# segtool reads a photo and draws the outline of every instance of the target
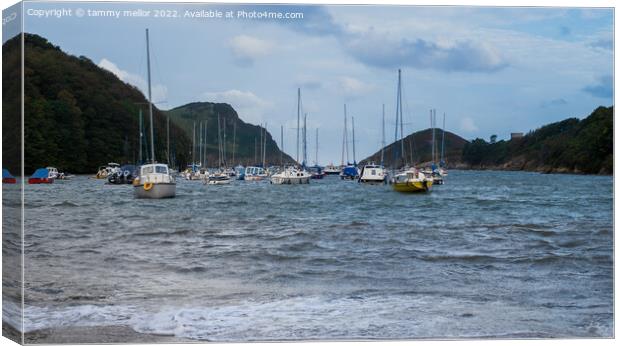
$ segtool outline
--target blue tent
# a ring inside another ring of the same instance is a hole
[[[38,179],[48,178],[49,174],[49,173],[48,169],[44,168],[40,168],[36,170],[31,177],[32,178],[40,178]]]

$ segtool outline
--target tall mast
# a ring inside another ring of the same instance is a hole
[[[203,122],[201,121],[199,121],[198,132],[198,149],[197,149],[199,153],[198,157],[198,161],[202,167],[203,161],[202,155],[203,151],[203,128],[202,126]]]
[[[263,155],[262,159],[263,163],[263,168],[267,167],[266,166],[266,145],[267,141],[266,130],[267,123],[265,123],[264,127],[263,142],[264,140],[263,149]]]
[[[217,116],[218,120],[218,168],[221,168],[222,166],[222,153],[221,134],[221,130],[220,115],[218,112]]]
[[[194,120],[193,124],[193,128],[192,145],[192,164],[193,166],[196,162],[195,157],[196,146],[195,142],[196,132],[196,123]],[[193,167],[192,168],[193,170]]]
[[[263,146],[263,133],[262,122],[260,125],[259,134],[260,132],[259,150],[259,160],[263,161],[262,160]]]
[[[346,152],[346,156],[347,166],[349,163],[349,155],[348,136],[347,118],[347,114],[346,103],[344,106],[344,144]]]
[[[226,125],[226,118],[224,118],[223,121],[223,145],[222,143],[223,150],[222,148],[223,154],[223,162],[224,166],[227,166],[227,144]]]
[[[257,164],[257,145],[256,147],[257,142],[257,138],[255,136],[254,141],[254,164]]]
[[[356,165],[355,148],[355,139],[354,122],[354,117],[352,117],[352,140],[353,158],[354,162],[353,160],[354,165]]]
[[[142,164],[144,162],[142,158],[143,134],[143,121],[142,110],[140,107],[139,112],[139,160],[139,164]]]
[[[147,47],[146,45],[147,55],[147,67],[148,87],[149,109],[150,124],[151,146],[151,159],[152,163],[155,163],[155,156],[154,139],[153,116],[152,102],[151,83],[150,57],[149,36],[149,31],[150,30],[146,29],[146,41]]]
[[[207,125],[209,121],[210,120],[205,120],[205,124],[204,133],[205,131],[204,140],[204,145],[202,150],[203,152],[202,156],[204,159],[205,164],[204,162],[205,167],[207,167]]]
[[[441,147],[441,151],[440,166],[442,166],[444,161],[444,154],[445,128],[445,123],[446,115],[444,111],[443,117],[442,134]]]
[[[318,166],[318,148],[319,150],[318,141],[318,136],[319,130],[320,129],[316,128],[316,135],[315,140],[316,138],[315,149],[315,165]]]
[[[341,166],[344,166],[345,149],[346,133],[346,104],[345,107],[345,111],[344,122],[343,137],[342,147],[341,162]]]
[[[399,68],[399,88],[398,86],[399,98],[400,125],[401,147],[401,156],[404,162],[406,161],[406,157],[404,147],[404,137],[403,130],[404,132],[403,121],[403,116],[402,95],[402,83],[401,72]]]
[[[301,102],[301,97],[300,88],[298,88],[297,117],[297,143],[296,162],[299,163],[299,148],[300,142],[299,144],[300,136],[300,122]]]
[[[307,160],[307,139],[306,134],[307,130],[306,123],[307,125],[306,119],[307,121],[307,113],[304,114],[303,134],[303,160],[302,167],[304,167],[305,168]]]
[[[381,147],[382,145],[381,153],[381,166],[385,165],[384,164],[384,151],[386,143],[385,142],[385,104],[383,104],[382,107],[382,141]]]
[[[283,142],[283,125],[281,125],[281,135],[280,152],[280,165],[283,166],[283,153],[284,149]]]
[[[170,118],[168,114],[167,116],[167,151],[166,149],[167,161],[168,165],[172,164],[171,163],[170,157],[171,159],[170,152]]]
[[[233,146],[232,161],[232,165],[234,168],[235,164],[235,160],[236,144],[236,120],[233,124]]]

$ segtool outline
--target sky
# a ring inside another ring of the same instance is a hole
[[[303,114],[307,114],[308,161],[315,162],[315,134],[318,127],[319,139],[318,159],[320,164],[341,163],[345,103],[349,117],[354,117],[356,157],[358,161],[377,151],[382,143],[382,105],[385,105],[386,143],[394,141],[397,80],[398,68],[402,69],[404,124],[406,134],[430,127],[429,110],[436,109],[438,127],[446,114],[446,129],[470,140],[478,137],[487,139],[494,134],[501,139],[508,139],[511,132],[527,132],[549,123],[571,117],[584,118],[600,105],[610,106],[613,102],[613,9],[587,8],[408,6],[267,5],[108,3],[29,3],[24,6],[24,31],[43,36],[69,54],[86,57],[126,81],[146,91],[146,55],[145,28],[150,30],[153,101],[160,109],[170,109],[191,102],[202,101],[231,103],[244,121],[255,124],[263,123],[279,143],[280,127],[284,127],[284,151],[296,157],[297,88],[301,88]],[[304,18],[248,18],[243,14],[266,11]],[[209,10],[222,12],[222,18],[203,17]],[[153,17],[159,9],[165,17]],[[226,11],[232,11],[232,18],[225,18]]]

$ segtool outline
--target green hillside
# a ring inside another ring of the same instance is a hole
[[[137,162],[138,146],[138,117],[139,107],[143,107],[147,115],[147,101],[137,88],[123,82],[110,72],[100,68],[87,58],[68,55],[42,37],[30,34],[25,34],[24,105],[25,174],[29,174],[38,167],[53,166],[72,173],[94,173],[99,165],[109,162]],[[5,152],[3,163],[5,167],[18,172],[19,136],[19,110],[14,107],[15,90],[5,90],[2,104],[5,110],[3,128],[3,145]],[[14,89],[16,84],[10,82],[19,79],[20,36],[16,36],[3,45],[3,79],[5,86],[12,84]],[[166,161],[166,118],[156,107],[154,113],[156,158],[161,162]],[[190,141],[183,131],[171,125],[171,135],[178,163],[186,162]]]
[[[218,113],[220,117],[220,135],[225,146],[226,154],[225,160],[230,167],[238,164],[249,165],[261,164],[260,150],[261,126],[249,124],[240,119],[237,113],[230,105],[222,103],[196,102],[172,109],[166,112],[174,123],[184,130],[188,138],[192,138],[194,123],[196,124],[196,132],[199,132],[199,121],[206,122],[207,165],[212,166],[217,166],[218,160]],[[279,147],[267,130],[266,137],[266,163],[279,165],[281,157]],[[285,164],[295,162],[290,156],[283,152],[282,159]],[[233,163],[233,150],[235,158]],[[196,142],[200,141],[197,136]]]
[[[550,172],[561,172],[599,174],[613,174],[613,107],[599,107],[585,119],[571,118],[544,126],[527,134],[523,138],[489,143],[479,138],[466,145],[463,150],[463,161],[473,168],[493,168]]]

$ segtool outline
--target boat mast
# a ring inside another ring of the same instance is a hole
[[[142,154],[143,136],[143,123],[142,108],[140,108],[139,111],[139,164],[141,164],[144,162],[142,158]]]
[[[220,115],[218,112],[217,116],[218,120],[218,168],[221,168],[222,166],[222,154],[221,135],[221,130]]]
[[[192,166],[194,166],[196,162],[195,157],[196,145],[195,141],[196,133],[196,123],[194,120],[193,124],[193,128],[192,145]],[[192,171],[193,169],[195,167],[192,167]]]
[[[346,103],[344,106],[344,145],[346,149],[346,156],[347,166],[349,163],[349,155],[348,136],[347,118],[347,114]]]
[[[282,168],[283,164],[283,152],[284,148],[283,143],[283,125],[281,125],[281,140],[280,157],[280,165]]]
[[[394,162],[393,163],[394,167],[396,167],[396,161],[398,157],[398,153],[396,149],[397,147],[398,137],[399,117],[401,116],[400,112],[401,102],[401,71],[402,70],[398,69],[398,75],[397,92],[396,113],[395,132],[393,150],[393,158]],[[401,122],[401,137],[402,135],[402,120]],[[402,143],[401,145],[401,152],[402,150]],[[402,157],[402,152],[401,155]]]
[[[149,31],[150,30],[146,29],[146,41],[147,47],[146,45],[147,55],[147,70],[148,88],[149,110],[150,123],[151,147],[151,159],[152,163],[155,163],[155,157],[154,138],[153,117],[151,85],[151,81],[150,58],[149,35]]]
[[[267,141],[266,130],[267,123],[265,123],[264,127],[263,142],[264,140],[263,147],[263,155],[262,159],[263,163],[263,168],[267,167],[266,166],[266,145]]]
[[[205,120],[204,123],[204,127],[203,146],[203,154],[204,166],[206,169],[207,153],[207,128],[208,120]]]
[[[434,160],[434,133],[432,129],[433,123],[433,109],[430,109],[430,118],[431,136],[431,144],[432,142],[431,149],[431,162],[435,161]]]
[[[167,148],[166,152],[167,156],[167,162],[169,166],[171,163],[170,157],[171,159],[170,152],[170,118],[168,114],[167,116]]]
[[[233,144],[232,161],[232,165],[234,168],[235,164],[235,160],[236,144],[236,120],[233,124]]]
[[[223,129],[222,127],[223,135],[223,142],[222,146],[223,158],[223,162],[224,166],[227,166],[227,145],[226,126],[226,118],[224,118],[223,121]]]
[[[297,141],[296,146],[297,144],[296,158],[296,162],[299,163],[299,148],[300,142],[299,144],[300,136],[300,121],[301,101],[301,97],[300,88],[298,88],[297,113]]]
[[[399,84],[398,88],[399,96],[399,103],[400,121],[400,125],[401,147],[401,156],[402,160],[406,165],[406,158],[404,144],[404,136],[403,131],[404,133],[403,118],[402,93],[402,85],[401,72],[399,68]]]
[[[352,142],[353,156],[353,160],[354,160],[353,164],[356,165],[355,148],[355,139],[354,122],[354,117],[352,117]]]
[[[308,113],[304,114],[303,134],[303,158],[302,167],[304,168],[306,167],[307,157],[307,136],[306,138],[307,128],[306,126],[307,122],[307,114]]]
[[[384,162],[384,151],[386,143],[385,142],[385,104],[383,104],[382,107],[382,137],[381,160],[381,165],[383,168]]]
[[[315,149],[315,165],[318,166],[318,136],[319,130],[320,129],[316,128],[316,133],[315,140],[316,138]]]
[[[446,115],[444,111],[443,118],[442,132],[441,147],[441,155],[439,165],[440,163],[440,167],[443,166],[444,158],[444,152],[445,134],[445,123]]]
[[[346,131],[346,104],[345,107],[345,111],[344,122],[343,139],[342,146],[341,163],[341,167],[344,166],[345,149]]]

